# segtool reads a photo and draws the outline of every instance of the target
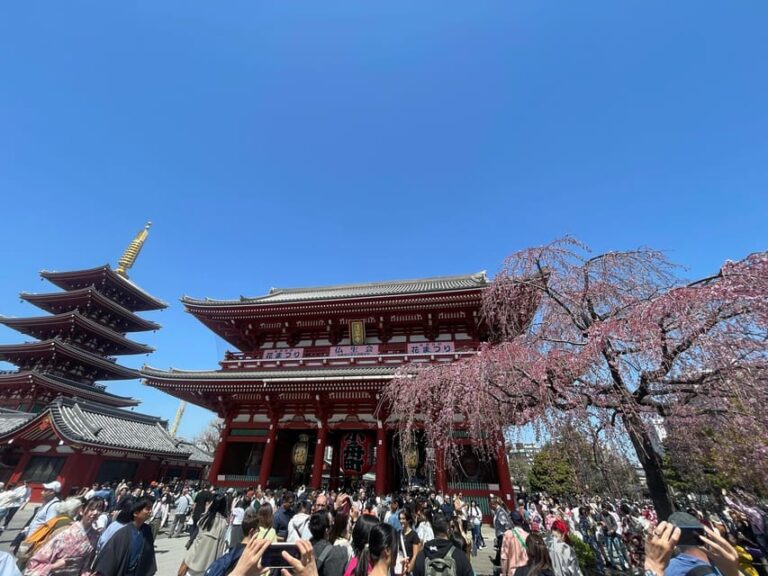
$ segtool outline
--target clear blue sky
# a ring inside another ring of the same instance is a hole
[[[2,197],[0,314],[31,315],[38,311],[17,299],[17,292],[49,290],[36,277],[40,269],[66,270],[115,262],[128,242],[150,217],[155,224],[131,278],[172,306],[150,316],[165,326],[158,334],[138,335],[158,351],[127,363],[195,369],[215,368],[225,348],[178,304],[181,294],[222,298],[261,294],[273,286],[298,286],[496,270],[506,253],[571,233],[600,250],[648,245],[665,250],[694,276],[714,272],[723,260],[766,248],[768,205],[768,33],[768,2],[555,0],[334,2],[324,1],[152,2],[10,2],[0,7],[0,189]],[[172,419],[178,401],[134,382],[118,382],[109,389],[143,399],[142,410]],[[190,408],[181,432],[193,435],[209,419],[206,412]],[[2,327],[0,343],[19,341],[19,335]]]

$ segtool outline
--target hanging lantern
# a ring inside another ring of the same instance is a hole
[[[293,447],[292,452],[292,463],[296,471],[300,473],[304,471],[307,462],[308,450],[308,435],[304,434],[300,434],[299,439]]]
[[[350,432],[343,436],[341,442],[341,467],[345,474],[362,476],[369,471],[372,465],[372,444],[370,435],[362,432]]]
[[[406,450],[404,454],[404,463],[409,477],[413,476],[419,464],[419,452],[418,448],[415,444],[411,444]]]

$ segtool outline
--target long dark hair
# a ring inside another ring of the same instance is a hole
[[[338,539],[345,535],[349,522],[349,516],[342,512],[338,512],[334,518],[333,524],[328,535],[328,540],[332,545]]]
[[[359,557],[363,551],[364,547],[368,544],[369,535],[372,528],[381,522],[379,520],[376,516],[364,515],[359,518],[354,527],[352,534],[352,541],[351,543],[354,555]]]
[[[552,571],[552,563],[545,543],[543,539],[540,535],[534,533],[529,535],[526,539],[526,544],[528,559],[527,565],[528,567],[528,576],[536,576],[546,571]]]
[[[392,558],[396,553],[396,537],[397,533],[391,525],[384,523],[378,523],[371,528],[367,542],[358,558],[358,563],[355,569],[354,576],[367,576],[369,564],[374,566],[388,549]]]
[[[219,515],[226,519],[227,515],[227,498],[225,494],[216,494],[210,504],[203,516],[201,517],[199,527],[201,531],[209,531],[213,526],[216,516]]]

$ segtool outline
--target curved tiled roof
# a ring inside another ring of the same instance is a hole
[[[152,347],[129,339],[117,332],[83,315],[78,310],[49,316],[21,317],[8,317],[0,315],[0,324],[3,324],[20,332],[38,338],[46,338],[45,328],[54,328],[58,326],[68,326],[75,323],[88,333],[104,339],[111,343],[113,348],[112,354],[147,354],[155,351]]]
[[[104,386],[93,384],[85,384],[54,375],[34,370],[30,371],[21,371],[0,373],[0,386],[5,382],[27,381],[31,384],[36,382],[40,385],[47,386],[60,393],[73,396],[98,401],[96,402],[126,407],[139,405],[139,401],[133,398],[109,393]]]
[[[53,402],[42,412],[25,419],[20,415],[16,416],[0,414],[0,441],[12,435],[18,430],[36,421],[50,417],[58,434],[69,442],[97,447],[181,458],[187,458],[193,453],[185,443],[171,436],[165,427],[166,422],[162,419],[90,402],[60,397]],[[2,423],[4,419],[9,421],[7,427]]]
[[[157,323],[143,318],[133,313],[99,292],[94,286],[64,292],[42,293],[31,293],[23,292],[19,294],[21,298],[50,313],[63,313],[72,311],[91,299],[98,305],[109,310],[121,318],[127,325],[121,330],[129,332],[157,330],[162,327]]]
[[[44,270],[40,272],[41,276],[55,285],[65,290],[78,289],[92,285],[98,285],[99,280],[104,280],[123,291],[130,294],[135,298],[136,304],[131,311],[138,311],[155,310],[167,308],[168,304],[154,297],[131,281],[113,270],[109,264],[89,269],[62,272],[48,271]]]
[[[243,371],[188,371],[173,369],[166,371],[144,365],[141,370],[141,375],[146,378],[161,378],[185,381],[192,380],[218,380],[243,381],[266,380],[316,379],[339,378],[369,378],[373,377],[392,378],[400,366],[375,366],[359,367],[303,369],[299,370]]]
[[[323,300],[376,297],[467,290],[485,288],[488,284],[487,274],[483,271],[469,275],[447,276],[421,279],[403,280],[302,288],[272,288],[267,295],[256,297],[242,297],[236,300],[196,299],[184,296],[181,300],[184,304],[199,306],[221,306],[288,303]]]

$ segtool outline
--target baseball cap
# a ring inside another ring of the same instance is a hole
[[[51,490],[55,492],[55,493],[59,493],[61,490],[61,483],[58,481],[51,481],[53,482],[45,483],[43,484],[43,488],[47,490]]]

